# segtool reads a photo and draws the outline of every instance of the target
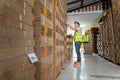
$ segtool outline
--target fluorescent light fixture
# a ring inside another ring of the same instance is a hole
[[[81,27],[86,27],[86,25],[81,25]]]

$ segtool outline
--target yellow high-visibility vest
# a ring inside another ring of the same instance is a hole
[[[75,31],[74,36],[74,42],[82,42],[82,32]]]
[[[87,34],[86,33],[83,37],[83,42],[89,42],[89,35]]]

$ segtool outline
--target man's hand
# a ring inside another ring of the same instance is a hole
[[[65,22],[66,26],[70,26],[69,25],[66,21],[66,24]]]
[[[77,30],[77,28],[73,27],[66,22],[66,27],[67,25],[70,29],[74,30]]]

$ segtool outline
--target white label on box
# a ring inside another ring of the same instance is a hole
[[[20,18],[20,22],[22,19],[22,15],[20,13],[20,17],[19,15]]]
[[[27,10],[23,9],[24,13],[24,15],[26,15],[26,11]]]
[[[26,8],[26,2],[24,2],[24,8]]]
[[[24,28],[23,27],[23,25],[21,21],[20,23],[20,29]]]
[[[28,54],[28,56],[29,60],[30,58],[31,63],[35,63],[35,62],[39,61],[38,58],[35,53],[32,53]]]

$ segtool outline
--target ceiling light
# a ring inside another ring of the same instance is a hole
[[[86,25],[81,25],[81,27],[86,27]]]

